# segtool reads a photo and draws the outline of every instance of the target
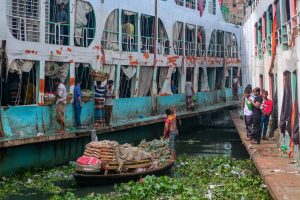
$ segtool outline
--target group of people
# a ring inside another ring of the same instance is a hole
[[[113,81],[109,79],[107,86],[102,86],[102,82],[98,81],[94,87],[94,93],[95,111],[94,115],[95,127],[106,126],[110,126],[110,122],[112,114],[114,93],[113,90]],[[65,84],[58,78],[54,80],[57,87],[56,94],[57,99],[56,100],[56,119],[60,126],[59,133],[65,133],[65,113],[68,93],[66,89]],[[77,128],[82,128],[81,120],[82,100],[81,83],[83,82],[79,79],[77,79],[76,84],[74,88],[74,101],[73,101],[75,113],[75,120]]]
[[[270,116],[272,112],[273,106],[273,102],[268,97],[268,91],[264,90],[261,93],[261,89],[257,87],[252,90],[252,86],[248,85],[245,89],[242,101],[242,105],[245,123],[247,131],[247,140],[253,140],[253,143],[260,144],[261,140],[267,140],[267,133],[269,122]]]

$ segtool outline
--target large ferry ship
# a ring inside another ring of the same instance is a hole
[[[294,148],[299,142],[299,87],[299,74],[300,64],[299,60],[300,54],[300,1],[298,0],[265,0],[263,1],[252,1],[252,5],[246,18],[243,26],[242,47],[242,64],[245,68],[247,72],[244,78],[249,83],[269,91],[269,97],[273,99],[274,104],[272,116],[272,123],[271,136],[276,129],[282,134],[281,146],[287,146],[291,156],[295,155],[293,151],[298,151],[298,147]]]
[[[223,12],[219,1],[215,0],[110,0],[8,0],[0,2],[1,18],[0,22],[1,56],[1,100],[0,117],[1,121],[0,132],[2,142],[22,138],[28,138],[50,133],[59,127],[55,119],[55,105],[51,105],[51,99],[55,90],[54,79],[58,77],[65,82],[71,99],[76,79],[83,79],[82,88],[88,97],[94,85],[89,75],[91,70],[100,70],[110,74],[109,79],[114,80],[114,91],[115,95],[113,113],[114,122],[125,121],[132,118],[148,117],[154,114],[162,114],[166,108],[174,104],[180,109],[184,109],[185,101],[185,87],[186,80],[192,82],[196,95],[196,106],[200,107],[225,102],[232,98],[232,85],[233,77],[240,78],[242,83],[242,76],[246,69],[241,69],[241,58],[240,53],[242,28],[238,25],[226,22],[228,16]],[[83,107],[82,116],[82,123],[88,126],[93,123],[94,103],[88,98]],[[67,127],[74,127],[74,110],[71,102],[67,105],[66,118]]]

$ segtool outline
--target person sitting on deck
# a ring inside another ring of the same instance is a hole
[[[105,106],[104,108],[105,100],[106,88],[102,86],[100,81],[97,81],[96,85],[94,87],[95,98],[94,96],[95,104],[95,126],[97,127],[101,126],[104,127],[105,123]]]
[[[167,116],[164,127],[164,133],[163,135],[164,139],[169,139],[169,145],[171,152],[171,154],[174,160],[176,159],[175,141],[175,139],[178,134],[177,126],[176,121],[176,111],[174,106],[173,105],[171,109],[166,109],[166,111],[165,112]]]

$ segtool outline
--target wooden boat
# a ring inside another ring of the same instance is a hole
[[[89,172],[91,173],[85,172],[81,172],[77,171],[72,174],[79,185],[87,186],[92,185],[97,185],[112,184],[122,182],[127,182],[131,180],[135,180],[135,181],[148,175],[154,175],[158,176],[163,175],[170,173],[170,171],[173,165],[174,165],[174,161],[173,161],[171,162],[170,162],[166,165],[162,167],[159,167],[155,169],[143,171],[144,172],[134,172],[130,173],[130,172],[118,174],[110,174],[104,175],[104,173],[102,172],[95,173]]]

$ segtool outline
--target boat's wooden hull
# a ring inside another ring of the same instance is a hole
[[[88,173],[76,172],[73,175],[78,184],[81,185],[87,186],[92,185],[99,185],[112,184],[122,182],[127,182],[131,180],[138,180],[148,175],[154,175],[158,176],[163,175],[169,173],[174,163],[174,162],[171,163],[163,167],[152,170],[147,171],[138,173],[131,173],[115,174],[101,175],[93,173],[89,174]]]

